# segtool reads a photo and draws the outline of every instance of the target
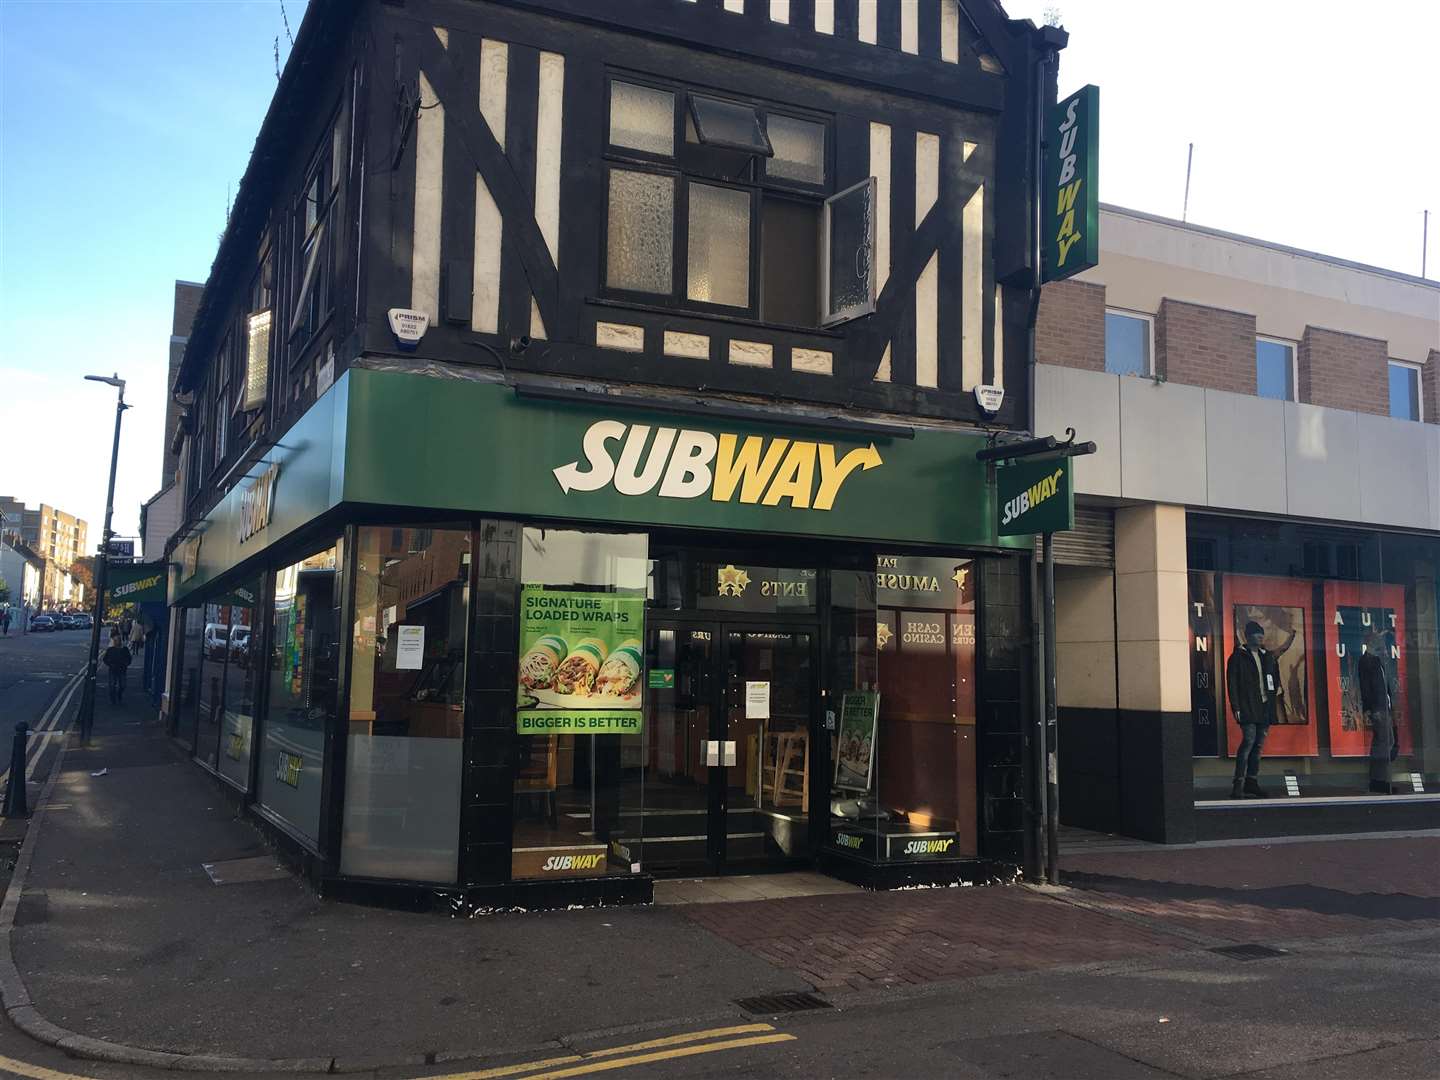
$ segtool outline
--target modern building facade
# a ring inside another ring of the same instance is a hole
[[[1077,463],[1078,528],[1061,539],[1057,585],[1062,814],[1068,823],[1165,841],[1435,824],[1440,820],[1440,651],[1440,284],[1112,207],[1102,210],[1100,266],[1043,291],[1038,330],[1037,406],[1041,430],[1078,429],[1100,452]],[[1257,624],[1280,677],[1257,782],[1268,798],[1231,798],[1241,731],[1235,720],[1238,669],[1255,658],[1241,647],[1248,624]],[[1381,683],[1362,688],[1361,661],[1378,656],[1395,726],[1394,754],[1367,709]]]
[[[992,432],[1030,430],[1025,324],[1030,305],[1030,122],[1041,56],[1063,45],[1064,33],[1008,20],[995,2],[907,4],[663,0],[340,4],[314,0],[262,130],[174,382],[187,404],[180,469],[186,523],[171,545],[174,672],[165,709],[176,736],[330,893],[418,905],[645,899],[653,876],[802,863],[880,885],[1011,873],[1023,854],[1030,669],[1030,542],[997,537],[993,476],[974,458]],[[983,413],[974,389],[1004,387],[1000,411]]]
[[[85,586],[70,571],[77,558],[87,554],[88,527],[85,521],[47,504],[29,510],[22,501],[8,497],[0,497],[0,515],[3,519],[3,533],[17,535],[20,541],[45,561],[41,576],[41,602],[44,607],[81,606],[85,603]]]

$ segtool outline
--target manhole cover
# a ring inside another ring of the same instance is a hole
[[[261,856],[201,864],[205,871],[215,885],[226,885],[284,879],[290,876],[289,871],[271,856]]]
[[[1286,951],[1261,944],[1249,943],[1213,948],[1208,951],[1235,959],[1245,961],[1264,959],[1286,955]]]
[[[747,1013],[763,1015],[794,1012],[833,1007],[830,1003],[810,993],[801,992],[783,994],[765,995],[738,999],[734,1002]]]

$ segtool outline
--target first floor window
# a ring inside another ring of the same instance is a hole
[[[1294,400],[1294,347],[1291,343],[1257,338],[1256,349],[1257,393],[1260,397],[1287,401]]]
[[[1152,322],[1150,316],[1107,310],[1105,320],[1105,371],[1112,374],[1147,376],[1151,374],[1151,356]]]
[[[1392,418],[1414,421],[1422,420],[1421,403],[1421,371],[1417,366],[1400,362],[1391,361],[1388,366],[1389,392],[1389,414]]]

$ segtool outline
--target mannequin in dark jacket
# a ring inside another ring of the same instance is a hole
[[[1387,647],[1385,638],[1378,628],[1372,627],[1365,642],[1365,650],[1357,663],[1357,677],[1361,706],[1371,729],[1370,762],[1370,789],[1372,793],[1391,794],[1390,765],[1396,740],[1389,678],[1383,658]]]
[[[1258,785],[1259,765],[1266,736],[1277,715],[1277,702],[1283,695],[1278,663],[1273,654],[1263,647],[1264,629],[1258,622],[1251,621],[1246,624],[1244,644],[1238,644],[1228,661],[1226,671],[1228,698],[1233,716],[1241,731],[1242,739],[1236,753],[1236,761],[1231,794],[1233,799],[1244,796],[1265,797],[1267,793]]]

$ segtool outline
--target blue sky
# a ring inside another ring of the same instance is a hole
[[[119,372],[129,385],[113,527],[121,535],[137,532],[139,503],[158,490],[174,279],[205,280],[224,222],[228,189],[232,198],[275,85],[275,37],[279,34],[282,64],[288,48],[277,0],[215,2],[83,2],[0,0],[0,446],[0,493],[54,504],[86,518],[97,542],[103,513],[115,391],[82,381],[83,374]],[[303,0],[286,0],[292,31],[305,10]]]
[[[115,0],[93,3],[58,0],[0,0],[0,493],[55,504],[87,519],[97,540],[103,513],[114,391],[80,380],[85,373],[118,371],[129,383],[114,529],[123,536],[137,531],[139,503],[158,489],[173,281],[205,279],[226,214],[275,84],[274,41],[287,51],[279,0]],[[1106,201],[1178,218],[1188,141],[1197,144],[1189,214],[1192,222],[1418,274],[1422,208],[1440,219],[1440,140],[1434,136],[1434,44],[1440,40],[1440,1],[1381,0],[1361,10],[1330,0],[1210,0],[1201,6],[1169,0],[1005,0],[1009,14],[1041,21],[1054,8],[1072,36],[1060,69],[1062,95],[1089,81],[1102,86],[1101,193]],[[1440,220],[1431,220],[1430,277],[1440,276]],[[292,31],[304,13],[302,0],[285,0]]]

